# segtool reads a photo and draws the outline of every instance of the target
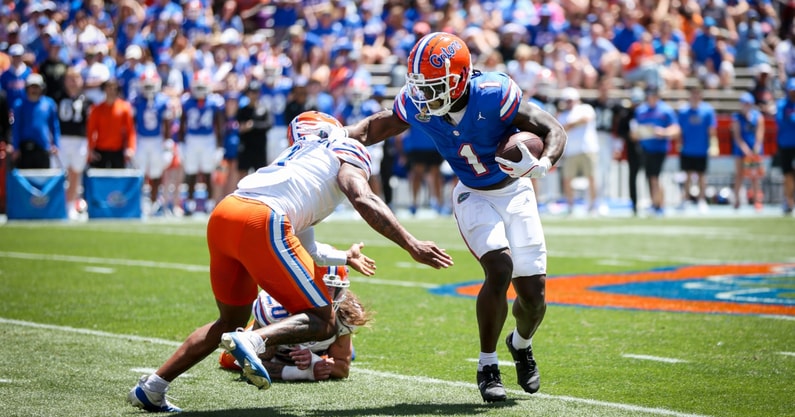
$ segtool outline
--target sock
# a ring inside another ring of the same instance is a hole
[[[253,345],[255,352],[259,354],[264,353],[266,348],[265,342],[259,334],[253,331],[246,331],[245,333]]]
[[[153,392],[164,393],[168,390],[169,382],[163,379],[156,374],[151,374],[143,385],[146,390]]]
[[[497,355],[496,351],[489,353],[480,352],[479,356],[478,367],[478,371],[482,371],[483,367],[491,365],[497,365],[498,363]]]
[[[517,349],[524,349],[530,347],[532,343],[532,337],[529,339],[525,339],[519,335],[518,329],[514,329],[512,336],[512,340],[511,342],[513,347]]]

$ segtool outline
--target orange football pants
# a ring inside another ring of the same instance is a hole
[[[330,301],[322,276],[315,278],[313,260],[294,234],[288,218],[272,211],[267,205],[257,201],[236,196],[227,196],[213,210],[207,226],[207,240],[210,257],[210,275],[212,288],[215,298],[222,303],[239,306],[250,304],[256,299],[260,286],[292,313],[329,305]]]

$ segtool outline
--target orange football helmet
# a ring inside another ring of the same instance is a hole
[[[342,130],[343,127],[339,120],[328,114],[317,111],[307,111],[300,114],[293,119],[288,126],[287,137],[289,146],[292,146],[295,142],[303,139],[307,135],[315,135],[322,139],[330,137],[333,130],[338,129]]]
[[[435,32],[422,37],[413,48],[408,57],[408,73],[406,77],[407,92],[413,103],[420,109],[427,108],[428,113],[435,116],[444,116],[450,109],[454,101],[461,97],[468,86],[472,65],[470,52],[465,42],[457,36],[442,32]]]

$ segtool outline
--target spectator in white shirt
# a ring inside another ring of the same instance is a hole
[[[558,119],[568,134],[568,140],[563,158],[562,168],[563,186],[564,194],[568,202],[568,210],[571,215],[574,205],[574,194],[571,182],[577,176],[586,177],[588,182],[588,210],[591,214],[596,212],[597,187],[595,179],[599,155],[599,141],[598,137],[595,111],[591,105],[581,102],[579,92],[573,88],[566,88],[561,91],[561,100],[564,109],[558,114]]]

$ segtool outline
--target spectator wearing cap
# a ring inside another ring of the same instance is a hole
[[[240,106],[236,118],[239,126],[240,142],[238,150],[238,174],[240,178],[266,165],[268,161],[268,149],[267,144],[268,132],[273,125],[273,116],[262,99],[262,84],[254,79],[247,87],[245,91],[245,97],[240,99]]]
[[[664,191],[660,183],[659,178],[668,151],[671,138],[678,136],[680,131],[675,112],[671,107],[660,98],[658,86],[652,86],[645,87],[645,102],[635,109],[635,122],[631,130],[633,140],[638,141],[643,154],[644,167],[652,202],[651,212],[654,216],[663,216]]]
[[[132,102],[135,96],[138,92],[138,81],[142,74],[145,66],[142,63],[143,55],[143,51],[141,47],[137,45],[129,45],[124,54],[124,60],[122,64],[117,67],[115,76],[118,80],[122,97]]]
[[[285,109],[293,84],[292,79],[283,75],[283,56],[269,56],[262,63],[262,76],[261,81],[262,85],[261,100],[267,107],[268,111],[273,119],[273,124],[268,133],[268,145],[269,150],[268,154],[269,158],[275,157],[282,150],[287,147],[287,124],[289,121],[284,116]]]
[[[581,102],[579,92],[574,88],[569,87],[563,89],[560,96],[563,108],[556,117],[568,134],[568,139],[562,163],[562,180],[564,195],[568,203],[568,210],[569,214],[573,213],[574,205],[574,193],[571,182],[578,176],[584,176],[588,182],[588,213],[597,214],[597,191],[596,174],[599,169],[599,140],[597,130],[596,113],[591,105]]]
[[[785,85],[785,96],[778,101],[776,114],[777,132],[777,145],[782,173],[784,176],[784,215],[791,215],[795,206],[795,77],[789,79]]]
[[[25,48],[20,44],[14,44],[9,47],[8,52],[11,62],[10,67],[0,75],[0,88],[6,91],[9,103],[13,106],[19,100],[25,97],[25,92],[26,86],[25,81],[32,72],[32,70],[23,60],[23,56],[25,52]]]
[[[136,147],[136,132],[131,104],[120,97],[119,83],[115,78],[111,78],[103,83],[101,87],[105,97],[103,101],[96,104],[91,108],[88,118],[87,127],[88,149],[88,160],[91,168],[103,168],[122,169],[134,158]]]
[[[699,211],[706,212],[708,208],[705,197],[706,181],[706,174],[708,166],[708,160],[711,146],[717,146],[717,120],[714,109],[710,104],[703,101],[702,96],[702,90],[700,86],[689,87],[690,95],[689,102],[677,110],[677,116],[681,131],[679,136],[680,144],[679,150],[680,160],[680,169],[686,175],[684,184],[681,207],[684,208],[685,203],[691,200],[691,186],[693,177],[697,177],[698,189],[697,202]]]
[[[28,46],[38,38],[40,34],[40,28],[47,24],[49,20],[44,14],[41,2],[36,2],[30,2],[24,11],[25,15],[21,21],[19,33],[19,42],[26,46]]]
[[[38,67],[38,72],[44,77],[45,83],[48,87],[46,93],[50,97],[57,101],[64,95],[64,77],[69,67],[65,59],[66,54],[59,39],[55,38],[50,43],[48,50],[48,54],[46,58]]]
[[[95,104],[104,100],[102,85],[111,78],[112,73],[110,68],[102,61],[99,51],[99,45],[89,46],[85,53],[85,61],[80,65],[84,83],[85,93],[91,102]]]
[[[26,97],[19,99],[14,107],[14,118],[12,142],[13,153],[12,157],[18,169],[33,169],[50,168],[50,155],[57,155],[60,141],[60,126],[58,118],[58,112],[55,102],[50,98],[44,95],[45,84],[42,76],[38,74],[31,74],[25,81],[25,86]]]
[[[761,211],[762,203],[761,177],[752,168],[761,163],[761,156],[764,150],[763,146],[765,126],[764,118],[760,111],[755,108],[755,100],[751,92],[745,92],[740,95],[739,101],[741,106],[740,110],[732,114],[731,136],[733,141],[732,153],[735,158],[734,205],[735,209],[739,208],[741,203],[740,192],[747,175],[751,177],[751,195],[756,209]]]
[[[754,84],[751,91],[758,106],[761,111],[766,114],[772,115],[776,115],[776,101],[774,96],[775,80],[772,67],[767,63],[761,63],[753,68],[754,72]]]

